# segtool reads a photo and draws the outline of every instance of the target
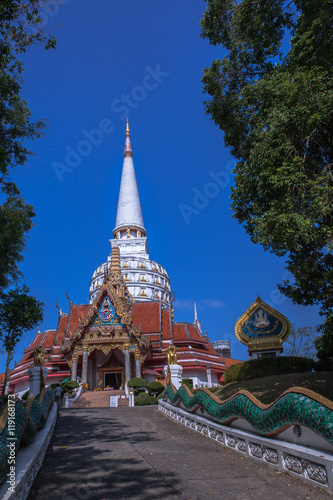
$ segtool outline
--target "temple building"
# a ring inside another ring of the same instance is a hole
[[[90,282],[89,304],[76,304],[66,295],[69,302],[69,311],[65,314],[58,306],[58,320],[56,328],[42,332],[38,331],[19,362],[11,371],[7,391],[21,394],[29,388],[28,368],[33,364],[33,351],[40,346],[46,350],[45,366],[49,371],[45,385],[64,380],[66,376],[86,382],[90,389],[112,387],[116,389],[121,388],[132,377],[143,377],[149,382],[156,380],[164,381],[163,369],[166,363],[166,350],[171,342],[177,347],[178,362],[183,368],[183,376],[192,380],[194,387],[216,385],[222,382],[226,366],[225,357],[231,354],[215,350],[207,335],[203,334],[201,324],[198,318],[195,304],[194,323],[174,322],[173,297],[168,273],[161,264],[150,259],[148,247],[147,232],[144,225],[134,166],[129,126],[127,122],[124,156],[115,227],[111,241],[111,252],[105,262],[98,266]]]

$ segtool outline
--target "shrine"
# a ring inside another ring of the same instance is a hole
[[[276,356],[281,354],[283,350],[283,343],[290,334],[290,324],[288,319],[280,313],[263,301],[259,296],[244,314],[240,317],[235,326],[235,334],[239,341],[248,346],[249,355],[254,359],[267,356]]]

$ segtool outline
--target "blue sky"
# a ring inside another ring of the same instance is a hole
[[[253,302],[258,294],[299,326],[316,325],[320,319],[315,308],[296,306],[278,293],[276,285],[284,276],[284,261],[252,244],[244,229],[232,217],[229,200],[233,161],[223,142],[223,134],[204,112],[201,77],[203,68],[208,67],[213,59],[224,56],[221,47],[213,47],[200,37],[200,20],[207,5],[202,0],[158,2],[129,0],[125,2],[76,0],[65,0],[44,16],[45,26],[54,33],[58,41],[55,52],[34,48],[24,56],[25,73],[23,92],[35,118],[47,117],[51,128],[45,139],[36,141],[31,145],[36,154],[25,166],[16,169],[14,176],[26,200],[34,205],[37,215],[29,238],[27,255],[22,268],[32,293],[45,303],[45,320],[39,329],[55,328],[57,320],[56,299],[63,310],[68,311],[67,290],[74,303],[88,303],[90,275],[106,258],[110,251],[109,241],[114,227],[124,148],[126,115],[130,122],[132,145],[145,226],[147,230],[150,258],[162,264],[170,275],[172,290],[176,293],[175,320],[193,322],[193,302],[197,301],[199,319],[212,340],[225,339],[231,341],[233,358],[248,359],[247,349],[234,338],[235,322]],[[36,333],[27,334],[16,350],[15,359],[20,360],[23,346]]]

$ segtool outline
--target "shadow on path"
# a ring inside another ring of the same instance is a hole
[[[204,437],[195,433],[158,412],[157,407],[138,407],[134,408],[106,408],[64,409],[60,410],[54,434],[41,469],[30,491],[29,500],[110,500],[130,498],[136,500],[169,500],[173,499],[196,500],[207,498],[214,500],[255,500],[272,497],[276,500],[332,500],[332,496],[327,493],[262,464],[255,462]]]

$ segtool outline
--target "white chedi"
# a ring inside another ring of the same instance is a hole
[[[164,268],[156,262],[149,259],[148,244],[143,219],[134,166],[129,127],[127,122],[124,156],[115,227],[113,231],[114,239],[110,240],[111,247],[117,245],[120,250],[121,272],[123,278],[134,301],[152,301],[161,300],[162,306],[167,307],[171,305],[171,291],[169,278]],[[111,254],[107,261],[97,268],[93,274],[90,285],[90,292],[89,299],[91,304],[95,299],[107,273],[111,258]]]

